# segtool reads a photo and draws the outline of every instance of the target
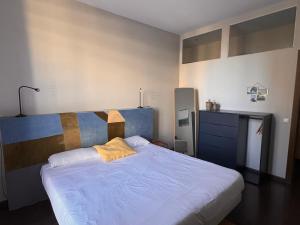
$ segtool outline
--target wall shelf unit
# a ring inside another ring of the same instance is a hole
[[[235,56],[261,52],[273,50],[293,47],[294,35],[296,12],[296,7],[288,9],[257,18],[247,21],[236,24],[230,27],[229,47],[229,56]]]
[[[220,58],[221,52],[221,47],[222,31],[223,30],[219,29],[214,31],[199,35],[189,38],[183,40],[182,59],[182,63],[184,64],[214,59]]]

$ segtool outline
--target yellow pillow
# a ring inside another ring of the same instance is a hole
[[[98,145],[94,146],[94,147],[100,155],[103,160],[107,162],[119,159],[136,153],[136,151],[129,146],[122,138],[117,137],[108,142],[104,145]]]

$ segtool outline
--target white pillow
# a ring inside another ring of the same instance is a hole
[[[48,160],[49,163],[51,167],[56,167],[61,166],[72,165],[81,162],[94,159],[99,159],[100,157],[99,155],[94,148],[78,148],[80,149],[76,149],[59,153],[54,154],[49,157]]]
[[[125,139],[125,140],[129,146],[133,148],[137,147],[144,146],[150,143],[149,141],[144,138],[143,138],[139,136],[134,136],[126,138]]]

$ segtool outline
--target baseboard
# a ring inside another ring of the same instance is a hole
[[[0,209],[8,209],[8,201],[6,200],[2,201],[0,203]]]
[[[295,159],[294,166],[295,164],[295,169],[300,169],[300,159]]]
[[[285,184],[289,184],[292,183],[287,180],[289,179],[279,177],[274,175],[268,174],[266,174],[266,178],[267,177],[271,180],[277,182]]]
[[[248,178],[248,181],[247,179],[244,181],[254,184],[259,185],[259,184],[264,182],[264,180],[271,181],[273,181],[285,184],[290,184],[289,180],[285,178],[280,177],[267,173],[260,173],[259,171],[249,168],[245,167],[243,171],[243,174],[245,178]]]

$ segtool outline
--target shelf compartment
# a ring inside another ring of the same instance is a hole
[[[235,56],[256,53],[280,49],[293,47],[296,13],[296,7],[295,7],[284,10],[264,16],[240,23],[230,26],[229,51],[229,56]]]
[[[221,52],[221,48],[222,30],[220,29],[218,30],[213,31],[203,34],[199,35],[189,38],[183,40],[182,59],[182,63],[184,64],[214,59],[220,58]]]

